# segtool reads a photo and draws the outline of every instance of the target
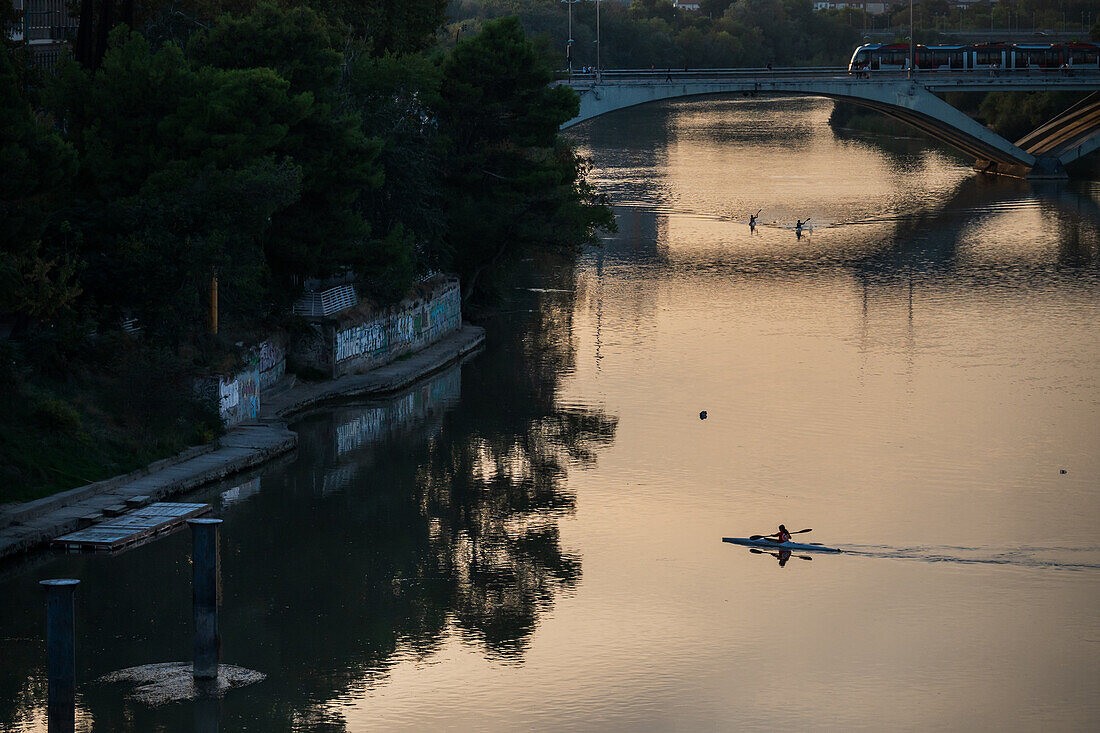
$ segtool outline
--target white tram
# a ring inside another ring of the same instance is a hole
[[[1057,44],[1016,44],[998,43],[926,46],[918,44],[913,49],[913,65],[920,71],[943,71],[989,69],[1004,70],[1051,70],[1081,68],[1100,69],[1100,44],[1087,42],[1070,42]],[[854,51],[849,67],[851,74],[872,71],[904,70],[909,69],[910,45],[902,43],[888,44],[864,44]]]

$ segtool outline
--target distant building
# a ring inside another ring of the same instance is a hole
[[[889,5],[887,2],[873,2],[862,0],[832,1],[834,0],[814,0],[813,7],[814,10],[838,9],[849,8],[860,10],[872,15],[879,15],[887,12]]]
[[[673,4],[675,8],[681,10],[696,11],[700,10],[700,3],[696,2],[682,2],[678,0],[673,0]]]
[[[32,52],[32,58],[37,65],[50,67],[55,64],[63,51],[76,36],[78,21],[76,17],[70,15],[70,3],[66,0],[12,0],[15,10],[20,19],[11,27],[5,30],[14,41],[26,43]]]

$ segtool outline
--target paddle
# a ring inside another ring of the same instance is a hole
[[[776,552],[766,551],[756,548],[749,548],[750,553],[757,554],[765,554],[770,555],[779,559],[780,555]],[[813,561],[813,558],[809,556],[798,555],[793,556],[803,560]]]
[[[767,535],[751,535],[748,539],[753,541],[770,537]],[[791,534],[797,534],[804,533],[812,531],[812,527],[797,531],[789,533]]]

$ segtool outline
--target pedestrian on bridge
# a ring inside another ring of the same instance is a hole
[[[666,72],[666,77],[665,81],[671,83],[673,80],[671,74],[671,69],[669,66]]]

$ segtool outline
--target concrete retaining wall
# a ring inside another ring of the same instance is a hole
[[[286,357],[285,340],[281,337],[273,336],[255,347],[254,352],[258,361],[259,379],[259,387],[262,391],[272,386],[284,375],[286,368]]]
[[[258,419],[260,412],[260,373],[257,362],[233,376],[216,376],[209,379],[207,389],[215,390],[214,394],[218,402],[219,414],[227,428],[243,422]]]
[[[459,329],[462,323],[460,287],[457,278],[440,278],[430,284],[431,290],[422,297],[406,299],[392,309],[381,313],[342,312],[339,317],[313,322],[311,336],[299,339],[290,347],[290,357],[298,367],[310,367],[334,378],[364,372],[425,348]]]
[[[397,310],[368,321],[336,329],[331,347],[335,376],[364,371],[389,362],[407,353],[413,352],[437,341],[445,335],[458,329],[461,324],[461,298],[457,280],[447,280],[438,285],[427,299],[403,302]]]

